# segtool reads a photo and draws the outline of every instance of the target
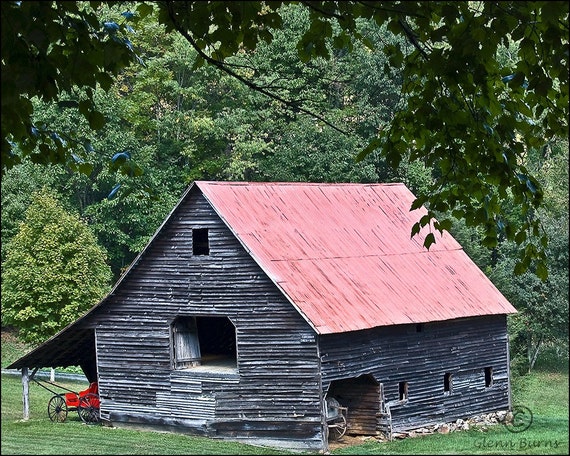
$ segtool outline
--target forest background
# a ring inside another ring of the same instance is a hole
[[[390,166],[383,155],[373,151],[360,160],[355,158],[366,142],[403,107],[402,70],[385,71],[388,57],[365,46],[355,46],[349,53],[335,50],[328,59],[315,58],[300,62],[296,42],[310,22],[307,9],[291,4],[282,9],[283,27],[274,31],[271,43],[259,42],[254,53],[240,52],[226,60],[238,71],[255,77],[256,83],[290,99],[303,100],[303,106],[319,117],[308,115],[262,94],[212,65],[195,66],[196,52],[179,33],[167,30],[151,15],[137,24],[135,44],[141,63],[124,68],[107,90],[95,90],[93,99],[108,121],[95,135],[86,118],[67,108],[82,96],[80,87],[55,103],[33,99],[35,122],[57,131],[73,131],[91,139],[90,145],[95,151],[87,163],[34,163],[26,158],[6,171],[2,178],[2,328],[20,327],[21,339],[36,345],[74,320],[104,296],[152,236],[193,180],[303,181],[310,182],[404,182],[416,195],[428,193],[439,170],[422,160],[402,160],[397,168]],[[546,347],[554,347],[561,358],[568,359],[568,138],[554,138],[543,148],[526,150],[524,165],[540,180],[545,202],[540,210],[541,225],[550,240],[547,249],[548,280],[541,280],[531,268],[522,274],[514,274],[520,245],[499,235],[498,244],[487,246],[482,226],[458,220],[449,229],[470,256],[520,312],[509,317],[513,371],[528,372]],[[360,20],[357,30],[377,47],[393,46],[411,53],[412,44],[371,21]],[[504,219],[515,226],[524,224],[514,202],[501,208]],[[104,15],[120,23],[123,10],[104,5]],[[504,48],[501,57],[507,65],[515,50]],[[444,220],[452,215],[442,211],[437,213]],[[343,125],[344,134],[332,126]]]

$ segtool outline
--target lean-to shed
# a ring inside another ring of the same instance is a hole
[[[218,182],[196,181],[191,185],[147,245],[107,296],[84,316],[9,367],[21,369],[81,365],[90,381],[98,380],[102,420],[116,426],[144,426],[281,447],[327,451],[326,398],[333,397],[348,410],[347,433],[370,435],[413,428],[510,408],[507,315],[516,311],[447,232],[428,251],[422,246],[427,230],[411,238],[411,227],[425,213],[424,209],[409,211],[415,196],[402,184],[338,184]]]

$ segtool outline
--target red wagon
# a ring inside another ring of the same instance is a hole
[[[88,388],[80,392],[76,392],[51,382],[45,382],[53,386],[66,391],[65,393],[58,393],[46,386],[36,381],[41,386],[54,394],[48,403],[48,416],[52,422],[64,422],[67,418],[69,411],[77,411],[79,416],[82,421],[88,424],[92,424],[100,422],[100,400],[98,392],[98,382],[91,382]]]

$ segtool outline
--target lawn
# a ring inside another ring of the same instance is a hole
[[[65,423],[52,423],[47,416],[47,404],[52,394],[34,383],[30,383],[30,420],[22,422],[22,389],[19,376],[2,374],[1,454],[12,455],[37,454],[46,455],[53,454],[64,455],[107,454],[111,455],[132,454],[188,454],[253,455],[288,454],[279,450],[187,435],[115,428],[97,425],[87,425],[82,423],[76,412],[71,412]],[[513,378],[513,401],[515,405],[527,407],[532,413],[532,423],[528,429],[516,433],[502,425],[489,426],[486,430],[480,429],[450,433],[446,435],[436,434],[387,442],[382,442],[372,438],[360,441],[355,445],[335,447],[331,454],[519,454],[569,454],[568,383],[568,359],[546,357],[533,373]],[[2,337],[2,366],[6,366],[21,349]],[[58,383],[77,391],[88,387],[86,382],[81,383],[57,380]],[[296,452],[291,454],[308,454]]]

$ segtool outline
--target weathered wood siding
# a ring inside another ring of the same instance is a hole
[[[371,374],[377,382],[383,384],[386,403],[399,401],[399,382],[408,382],[408,401],[404,404],[391,406],[393,430],[399,431],[509,408],[509,391],[506,320],[506,316],[487,316],[481,317],[423,324],[419,333],[415,325],[406,325],[378,328],[366,331],[322,336],[320,342],[322,365],[323,387],[325,391],[334,380],[355,378],[360,375]],[[444,394],[444,376],[447,372],[452,374],[452,392]],[[493,368],[493,385],[485,387],[485,370],[488,366]],[[357,433],[362,426],[360,422],[354,424],[353,428]],[[348,397],[349,412],[349,427],[350,432],[350,397]]]
[[[102,417],[116,423],[162,426],[179,431],[248,440],[287,441],[286,446],[321,449],[323,444],[322,399],[317,341],[313,331],[248,254],[197,189],[180,205],[162,230],[92,323],[96,328],[96,337]],[[196,369],[176,370],[172,369],[170,324],[178,316],[226,316],[236,327],[237,371],[233,373],[205,373]],[[210,255],[196,256],[192,254],[192,228],[209,228]]]
[[[506,316],[483,317],[425,324],[418,333],[416,325],[403,325],[317,337],[311,328],[249,255],[196,188],[178,208],[110,298],[100,307],[89,323],[95,328],[102,417],[116,424],[153,426],[183,432],[309,449],[326,449],[323,396],[328,392],[341,395],[349,407],[349,432],[371,434],[379,431],[383,424],[381,397],[390,405],[393,429],[398,431],[508,407],[508,370]],[[178,316],[227,317],[236,328],[237,369],[233,371],[174,370],[172,360],[171,324]],[[209,236],[209,255],[192,255],[192,229],[207,228]],[[399,381],[408,383],[408,401],[397,406]],[[447,372],[452,374],[452,392],[444,394],[444,376]],[[485,367],[493,368],[493,385],[485,387]]]

